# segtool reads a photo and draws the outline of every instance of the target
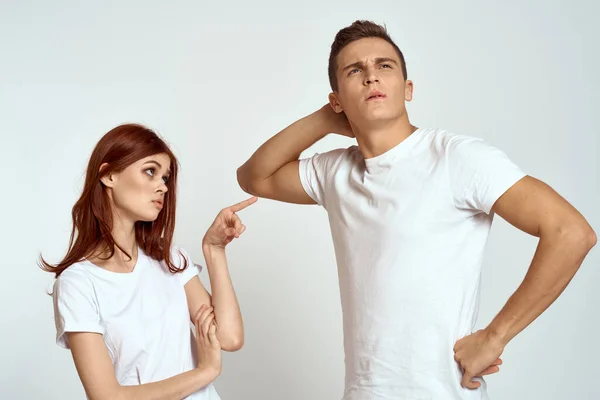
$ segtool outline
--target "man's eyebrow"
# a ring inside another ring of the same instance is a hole
[[[392,63],[396,65],[398,65],[398,63],[395,59],[387,57],[379,57],[375,58],[375,64],[388,63]],[[348,65],[341,70],[345,71],[352,68],[362,68],[364,67],[364,63],[360,61],[359,61]]]
[[[398,63],[395,59],[387,57],[380,57],[375,59],[375,63],[377,64],[386,63],[392,63],[398,65]]]
[[[355,67],[362,68],[364,65],[365,64],[359,61],[348,65],[341,70],[343,71],[347,70],[351,68],[357,68]]]

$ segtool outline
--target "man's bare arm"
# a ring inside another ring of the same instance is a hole
[[[302,204],[315,204],[314,200],[305,192],[301,183],[299,173],[299,158],[302,152],[324,137],[329,133],[338,133],[349,136],[352,134],[344,114],[336,114],[328,104],[317,111],[295,122],[272,137],[256,150],[249,160],[237,170],[238,183],[244,191],[255,196],[291,203]]]
[[[597,239],[594,231],[582,215],[562,197],[546,184],[532,177],[525,177],[494,204],[493,211],[517,228],[540,238],[533,260],[522,283],[490,325],[490,330],[505,342],[509,341],[533,321],[555,301],[572,279],[590,250],[596,243]]]
[[[587,254],[597,241],[596,234],[584,218],[577,210],[545,183],[531,177],[524,177],[498,199],[492,210],[514,226],[525,232],[540,238],[535,254],[523,281],[501,310],[487,327],[458,341],[455,346],[455,358],[464,370],[462,385],[473,389],[479,387],[479,383],[472,380],[479,372],[492,367],[509,342],[544,312],[560,295],[575,275]]]

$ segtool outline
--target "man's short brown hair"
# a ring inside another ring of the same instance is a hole
[[[384,40],[391,44],[397,52],[400,59],[404,79],[407,79],[407,74],[406,63],[403,54],[391,38],[385,27],[377,24],[371,21],[361,20],[357,20],[349,26],[342,29],[337,33],[332,44],[329,58],[328,71],[330,84],[333,91],[338,91],[338,86],[336,74],[337,66],[337,57],[343,48],[354,41],[365,38],[379,38]]]

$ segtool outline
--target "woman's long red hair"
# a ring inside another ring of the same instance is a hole
[[[152,130],[137,124],[126,124],[115,127],[105,134],[97,144],[89,160],[82,194],[72,209],[72,220],[73,224],[67,253],[63,260],[55,265],[49,264],[40,256],[41,269],[55,274],[56,279],[68,267],[91,256],[95,251],[109,249],[108,259],[113,256],[116,247],[129,256],[115,241],[112,235],[113,217],[112,207],[105,187],[101,182],[102,177],[114,172],[119,172],[142,158],[161,153],[167,154],[171,161],[171,172],[167,184],[168,190],[165,194],[163,208],[155,221],[151,222],[138,221],[135,225],[136,242],[146,254],[156,260],[165,262],[171,272],[180,272],[188,266],[185,260],[182,268],[175,267],[171,259],[171,247],[175,224],[178,161],[165,142]],[[106,162],[107,166],[100,171],[100,167]]]

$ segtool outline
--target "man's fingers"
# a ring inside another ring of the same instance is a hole
[[[476,389],[480,387],[480,382],[476,381],[470,381],[468,385],[466,387],[469,389]]]
[[[476,389],[480,387],[481,386],[480,382],[476,381],[474,381],[475,375],[472,371],[467,369],[463,367],[463,377],[461,383],[462,386],[469,389]]]
[[[481,372],[480,376],[488,375],[496,373],[500,370],[499,366],[503,364],[501,358],[496,359],[491,365],[482,372]]]
[[[475,376],[471,373],[470,373],[463,369],[463,378],[461,382],[462,386],[469,389],[476,389],[481,386],[480,382],[472,380],[475,377],[481,377],[486,375],[490,375],[496,373],[498,373],[500,369],[498,365],[502,363],[501,359],[497,359],[494,363],[479,374]]]
[[[493,374],[499,372],[500,368],[496,365],[492,365],[483,371],[480,375],[481,376]]]
[[[471,373],[464,372],[463,379],[462,378],[461,385],[464,387],[470,389],[477,389],[480,385],[480,383],[472,380],[473,376]]]
[[[468,387],[468,386],[471,381],[472,376],[471,375],[467,373],[467,371],[463,369],[463,377],[461,383],[462,386],[464,387]]]

